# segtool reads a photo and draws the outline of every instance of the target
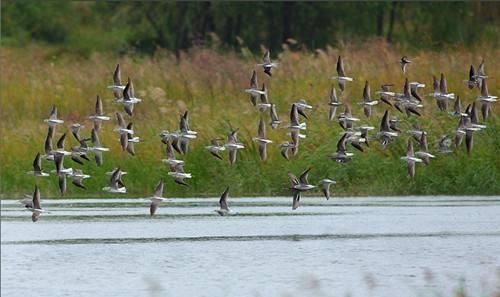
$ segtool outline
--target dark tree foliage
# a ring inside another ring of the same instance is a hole
[[[3,0],[1,6],[2,44],[22,46],[32,41],[60,45],[64,48],[88,53],[95,50],[122,52],[134,51],[152,53],[159,47],[177,52],[195,46],[208,46],[214,43],[229,49],[243,45],[253,50],[259,49],[262,44],[272,50],[279,50],[284,42],[290,39],[307,48],[314,49],[345,42],[357,42],[372,38],[382,38],[390,42],[418,48],[438,48],[443,45],[454,44],[470,46],[480,42],[499,43],[500,3],[472,1],[466,2],[253,2],[119,2],[21,1]]]

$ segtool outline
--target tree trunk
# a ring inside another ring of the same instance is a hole
[[[397,8],[398,3],[396,2],[392,2],[391,10],[390,15],[389,23],[389,27],[387,35],[387,41],[391,43],[393,38],[393,30],[395,19]]]

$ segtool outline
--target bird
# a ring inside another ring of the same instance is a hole
[[[66,135],[66,133],[65,133],[61,135],[56,144],[56,150],[52,151],[55,156],[59,155],[70,156],[71,154],[71,152],[65,150],[64,147]]]
[[[487,79],[483,78],[481,81],[481,92],[480,96],[477,97],[477,100],[480,101],[481,105],[481,109],[483,118],[485,121],[489,116],[490,111],[491,113],[491,104],[495,102],[496,102],[498,97],[496,96],[489,95],[487,84]]]
[[[401,66],[401,68],[403,73],[406,73],[408,65],[409,64],[413,62],[411,61],[406,57],[408,56],[403,56],[400,60],[399,62]]]
[[[299,206],[299,202],[301,197],[301,192],[307,191],[317,187],[308,183],[308,175],[310,171],[313,168],[309,167],[301,174],[299,178],[298,178],[293,174],[289,172],[288,175],[289,180],[291,184],[290,190],[292,191],[293,197],[292,206],[292,210],[296,210]]]
[[[259,89],[258,86],[257,75],[255,70],[253,70],[252,75],[250,81],[250,87],[249,89],[245,89],[245,92],[250,94],[250,99],[253,106],[256,106],[257,104],[257,100],[259,95],[263,95],[264,93],[264,91]]]
[[[243,144],[237,142],[237,135],[238,129],[234,129],[228,134],[227,138],[227,142],[224,146],[228,149],[229,155],[229,161],[232,166],[236,161],[237,157],[237,150],[245,148]]]
[[[453,112],[449,112],[450,115],[454,116],[458,116],[458,117],[462,116],[466,116],[468,115],[464,113],[460,110],[462,110],[460,97],[457,95],[454,105]]]
[[[111,88],[116,99],[120,99],[122,90],[126,87],[121,84],[121,75],[120,66],[121,65],[117,64],[113,74],[113,85],[108,86],[108,88]]]
[[[276,106],[275,104],[271,104],[270,109],[270,116],[271,120],[270,125],[272,129],[274,129],[278,128],[281,122],[279,119],[279,117],[276,110]]]
[[[259,122],[258,131],[258,136],[253,138],[253,140],[257,143],[259,152],[260,159],[264,162],[267,158],[267,144],[272,143],[272,141],[266,138],[265,124],[263,119],[261,118]]]
[[[227,199],[229,195],[229,185],[224,191],[221,196],[219,200],[219,209],[213,210],[221,216],[224,216],[229,214],[230,212],[230,210],[227,203]]]
[[[435,97],[437,101],[438,108],[442,111],[446,111],[448,107],[448,100],[451,100],[455,98],[455,94],[453,93],[448,93],[447,85],[447,81],[445,76],[442,72],[441,75],[439,83],[439,92]]]
[[[336,184],[336,181],[327,178],[320,180],[321,190],[328,201],[330,197],[330,187],[332,184]]]
[[[79,133],[80,133],[81,128],[85,127],[84,126],[78,123],[73,123],[70,127],[72,134],[77,141],[80,142],[81,138]]]
[[[339,87],[341,91],[344,91],[345,89],[345,82],[348,81],[353,81],[353,78],[349,77],[348,78],[345,74],[343,62],[341,57],[339,54],[337,61],[336,68],[337,72],[337,76],[333,77],[334,80],[335,78],[338,82]]]
[[[285,141],[281,143],[280,146],[281,155],[287,160],[289,160],[289,150],[294,148],[295,146],[294,144],[287,141]]]
[[[266,111],[267,108],[271,107],[271,105],[269,101],[267,89],[265,84],[263,82],[262,86],[262,90],[260,96],[260,98],[261,102],[257,104],[259,111],[262,112]]]
[[[41,162],[41,156],[38,152],[33,162],[33,171],[30,171],[26,174],[43,177],[49,176],[49,174],[44,172],[43,173]]]
[[[277,68],[278,64],[279,63],[273,63],[270,58],[270,52],[271,51],[267,50],[264,55],[262,59],[263,63],[259,64],[256,65],[258,66],[262,66],[264,70],[264,73],[271,77],[272,75],[271,71],[273,67],[274,68]]]
[[[401,133],[402,131],[397,127],[397,123],[401,121],[396,118],[391,118],[389,121],[389,126],[390,130],[394,131],[395,132]]]
[[[102,101],[99,95],[97,95],[95,109],[95,114],[88,116],[88,120],[89,119],[94,121],[94,129],[99,130],[101,127],[103,121],[109,121],[110,117],[104,115]]]
[[[57,109],[56,105],[53,105],[51,111],[49,115],[49,118],[44,120],[50,127],[54,127],[59,124],[63,124],[64,122],[64,120],[58,119],[57,116]]]
[[[380,90],[379,90],[375,93],[378,95],[380,95],[380,100],[386,104],[392,107],[392,102],[391,104],[390,98],[395,96],[395,93],[390,91],[390,88],[395,85],[387,83],[382,85],[381,84]]]
[[[206,146],[206,149],[215,157],[221,160],[223,160],[222,156],[221,156],[220,152],[225,150],[226,148],[225,146],[221,146],[218,142],[222,139],[212,139],[211,142],[212,143],[208,146]]]
[[[66,176],[66,174],[72,174],[74,169],[70,168],[66,169],[63,164],[64,160],[64,155],[56,155],[55,157],[56,171],[58,178],[58,184],[61,195],[64,195],[67,189]]]
[[[410,178],[414,178],[415,174],[415,164],[423,161],[421,159],[414,156],[413,143],[411,139],[412,138],[409,138],[407,144],[406,156],[400,158],[403,160],[407,163],[407,166],[408,174]]]
[[[372,106],[378,104],[378,100],[373,100],[371,99],[371,95],[370,86],[368,80],[366,80],[363,92],[363,102],[359,103],[359,104],[363,106],[363,110],[366,117],[370,117],[372,113]]]
[[[165,148],[165,151],[167,158],[162,160],[162,162],[169,165],[170,166],[175,166],[178,164],[184,164],[184,161],[182,160],[177,160],[175,156],[175,152],[173,147],[170,141],[167,141]]]
[[[418,94],[418,88],[425,88],[425,84],[424,84],[417,82],[410,82],[409,84],[410,88],[410,92],[411,96],[419,102],[423,102],[423,98]]]
[[[429,153],[428,150],[427,134],[426,133],[422,133],[419,140],[420,148],[420,150],[414,153],[416,155],[422,159],[424,164],[428,166],[430,162],[430,158],[435,158],[435,156]]]
[[[337,149],[335,153],[330,156],[331,159],[339,163],[345,163],[351,160],[354,154],[346,151],[346,146],[348,134],[349,133],[344,133],[337,143]]]
[[[307,103],[305,99],[299,99],[298,101],[294,103],[297,107],[297,112],[306,119],[308,119],[308,116],[304,113],[305,109],[312,109],[313,107]]]
[[[339,124],[344,130],[352,130],[354,121],[360,121],[360,119],[358,118],[353,117],[352,114],[350,106],[348,104],[344,104],[345,108],[344,107],[344,112],[339,114],[338,118]]]
[[[337,109],[337,107],[343,104],[338,100],[336,92],[336,89],[332,86],[329,97],[329,104],[328,102],[329,108],[329,120],[332,121],[335,117]]]
[[[192,178],[192,177],[191,173],[185,173],[184,168],[184,164],[180,164],[172,165],[171,164],[170,172],[167,173],[168,175],[173,177],[175,182],[176,183],[180,185],[187,186],[189,185],[183,180],[186,178]]]
[[[128,82],[122,92],[123,96],[122,98],[116,100],[117,103],[119,103],[123,104],[125,112],[130,116],[134,115],[133,114],[134,105],[142,101],[142,99],[138,98],[136,98],[134,92],[134,88],[132,80],[129,77]]]
[[[300,123],[299,118],[299,114],[297,106],[295,103],[293,103],[291,108],[290,115],[290,124],[288,127],[289,129],[293,131],[296,130],[305,130],[308,128],[307,127],[306,123]]]
[[[181,115],[179,125],[179,131],[177,134],[177,139],[174,139],[174,143],[177,141],[181,152],[183,155],[187,154],[190,140],[197,138],[197,132],[195,131],[190,130],[189,123],[188,111],[187,110]],[[175,146],[173,143],[174,147],[175,149]]]
[[[150,209],[150,216],[153,216],[156,212],[161,202],[166,201],[167,201],[167,199],[163,197],[164,187],[164,182],[165,181],[161,180],[160,181],[155,188],[153,195],[150,199],[151,200]]]
[[[48,127],[48,131],[44,144],[44,149],[45,153],[43,156],[44,159],[47,160],[53,161],[54,159],[54,153],[52,144],[52,140],[55,133],[55,127],[51,126]]]
[[[103,163],[102,152],[110,151],[109,150],[109,148],[102,147],[99,138],[97,130],[93,128],[91,134],[92,145],[93,145],[89,150],[93,152],[95,157],[96,163],[100,167]]]
[[[484,79],[487,79],[488,77],[485,72],[485,63],[484,59],[483,59],[478,67],[475,77],[477,79],[478,83],[477,87],[481,87],[481,85]]]
[[[140,142],[140,138],[128,132],[127,133],[127,143],[126,150],[130,155],[135,156],[135,143],[139,143]],[[132,131],[133,131],[133,124],[131,121],[127,126],[127,130]]]
[[[128,138],[129,140],[128,134],[134,134],[134,131],[130,129],[127,129],[127,125],[121,114],[119,112],[115,112],[115,114],[118,124],[119,127],[114,129],[114,131],[118,132],[120,135],[120,142],[122,150],[122,151],[126,151],[127,150],[128,142]]]
[[[127,192],[126,188],[121,179],[121,177],[123,174],[120,167],[118,167],[112,172],[109,184],[108,186],[102,188],[102,190],[107,192],[114,193],[125,193]]]
[[[384,147],[393,140],[393,138],[398,136],[398,133],[391,131],[390,125],[389,122],[389,114],[388,110],[386,110],[382,118],[379,131],[377,134],[377,137],[382,145]]]
[[[451,138],[447,135],[442,135],[438,143],[440,153],[445,154],[453,152],[450,148],[452,143],[452,142]]]
[[[85,175],[81,169],[74,169],[71,175],[72,179],[72,184],[80,188],[85,189],[87,188],[82,184],[83,179],[90,178],[90,175]]]
[[[20,202],[24,205],[26,209],[30,210],[32,213],[32,222],[36,222],[39,218],[42,213],[46,211],[41,208],[40,199],[40,191],[37,185],[35,185],[35,189],[32,196],[32,200],[26,199],[21,200]]]
[[[467,80],[463,80],[463,82],[467,85],[469,89],[474,89],[472,88],[476,87],[480,88],[479,81],[478,77],[476,75],[475,70],[473,65],[471,63],[469,71],[469,76]]]

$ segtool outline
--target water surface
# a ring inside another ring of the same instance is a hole
[[[42,199],[42,206],[50,212],[42,215],[39,222],[31,223],[31,213],[23,210],[16,200],[3,200],[1,204],[1,284],[2,296],[31,296],[35,287],[37,296],[320,296],[452,296],[460,286],[474,296],[492,295],[500,284],[500,197],[413,197],[324,199],[304,197],[300,209],[292,211],[290,197],[230,198],[231,216],[219,217],[215,212],[217,198],[172,199],[161,206],[156,217],[150,218],[148,199]]]

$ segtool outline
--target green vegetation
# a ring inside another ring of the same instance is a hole
[[[112,116],[115,110],[123,113],[122,107],[114,103],[108,86],[116,63],[122,65],[122,77],[133,77],[137,95],[144,100],[137,105],[132,119],[136,133],[143,141],[136,145],[137,157],[129,156],[120,150],[115,120],[104,123],[100,136],[102,144],[112,149],[104,155],[104,165],[98,168],[93,161],[82,167],[67,158],[65,165],[82,169],[93,177],[84,182],[88,187],[87,192],[68,183],[67,197],[85,197],[110,196],[100,190],[109,180],[103,173],[118,165],[130,173],[123,178],[130,197],[149,196],[161,176],[167,180],[167,197],[217,195],[229,184],[232,196],[265,195],[288,195],[287,171],[298,174],[308,166],[313,166],[309,179],[314,183],[327,176],[336,179],[339,184],[332,190],[337,195],[413,195],[454,194],[459,195],[500,194],[500,124],[498,103],[493,109],[493,116],[487,121],[488,128],[475,134],[475,148],[468,156],[463,145],[450,155],[439,155],[428,167],[418,164],[416,178],[411,181],[406,175],[406,165],[398,158],[404,155],[408,135],[402,135],[384,151],[374,138],[376,131],[372,131],[370,147],[365,153],[355,152],[354,161],[340,165],[327,158],[334,150],[342,132],[337,122],[328,122],[328,94],[332,84],[337,55],[343,55],[347,73],[355,78],[340,99],[351,104],[354,115],[378,129],[380,118],[387,107],[381,103],[375,107],[372,118],[366,119],[359,104],[365,79],[370,81],[373,96],[380,83],[393,82],[400,91],[405,80],[397,62],[403,53],[400,49],[380,40],[314,51],[289,49],[286,45],[278,57],[280,65],[269,79],[254,65],[260,60],[261,52],[251,53],[250,48],[242,47],[233,52],[221,53],[217,49],[195,48],[180,52],[178,57],[168,51],[158,50],[153,56],[131,55],[119,56],[109,53],[95,53],[86,58],[74,53],[61,53],[59,47],[32,45],[22,48],[2,47],[0,51],[2,70],[0,94],[1,141],[0,146],[0,192],[2,197],[12,197],[31,192],[35,183],[40,185],[43,196],[59,196],[56,177],[38,178],[26,175],[37,152],[42,152],[48,125],[42,121],[48,116],[51,104],[56,104],[65,125],[57,128],[56,139],[74,122],[84,123],[83,135],[89,135],[92,123],[85,118],[93,112],[96,93],[104,99],[104,112]],[[469,49],[450,47],[437,51],[422,50],[411,55],[412,64],[407,75],[410,80],[417,80],[426,84],[425,94],[430,93],[431,75],[447,74],[449,89],[460,96],[464,107],[475,100],[478,90],[468,90],[461,80],[466,79],[470,63],[477,65],[484,57],[487,72],[492,78],[489,85],[491,95],[500,95],[496,69],[500,69],[499,50],[495,47],[476,47]],[[269,112],[263,114],[251,106],[248,95],[242,91],[248,86],[252,69],[258,69],[259,83],[265,82],[269,89],[270,101],[276,103],[281,120],[287,122],[291,102],[304,97],[314,106],[308,122],[307,138],[302,141],[298,155],[291,161],[284,160],[279,153],[278,143],[288,138],[285,129],[267,130],[269,138],[275,142],[269,146],[268,161],[260,162],[252,137],[256,136],[259,117],[269,121]],[[190,151],[185,158],[187,171],[193,174],[189,188],[178,186],[167,175],[167,166],[161,163],[164,153],[158,134],[162,129],[177,130],[180,113],[190,110],[190,127],[199,132],[199,137],[190,143]],[[458,120],[438,111],[433,99],[426,96],[422,118],[408,118],[391,108],[391,115],[405,120],[401,125],[404,130],[417,120],[428,133],[431,151],[436,152],[436,142],[442,134],[454,134]],[[247,147],[239,153],[237,164],[231,167],[225,154],[224,162],[213,158],[204,148],[213,137],[226,137],[230,125],[240,128],[239,139]],[[53,170],[54,165],[44,160],[45,171]],[[68,134],[67,145],[77,145],[72,136]]]

